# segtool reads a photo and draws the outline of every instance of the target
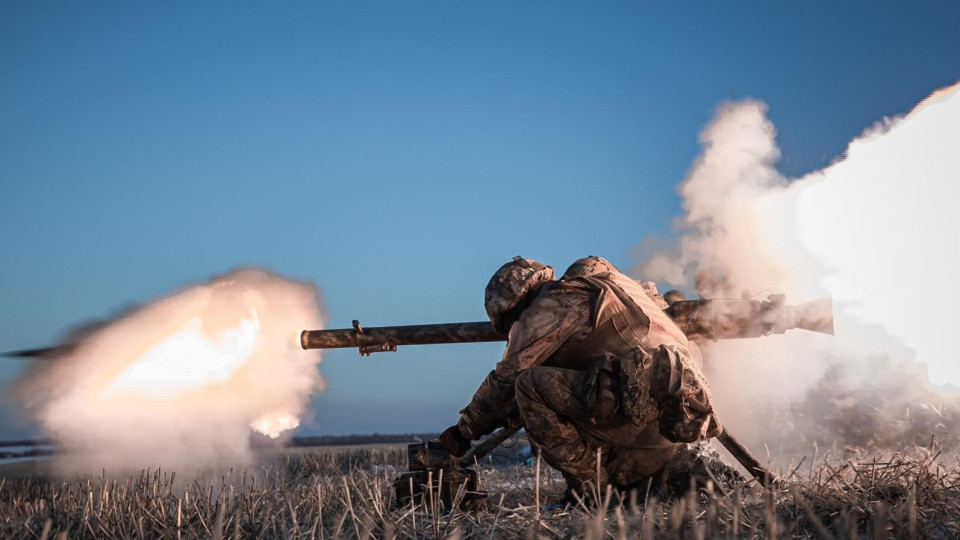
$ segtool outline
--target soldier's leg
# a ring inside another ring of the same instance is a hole
[[[640,485],[682,454],[683,444],[672,443],[659,434],[659,428],[656,421],[642,430],[630,432],[623,430],[618,437],[616,432],[608,434],[614,438],[619,438],[618,443],[611,445],[609,459],[606,464],[609,482],[623,488]]]
[[[516,382],[516,396],[524,426],[528,435],[539,448],[545,461],[563,474],[569,484],[591,480],[601,485],[606,483],[606,474],[602,466],[600,472],[601,478],[597,478],[596,445],[588,443],[582,432],[582,425],[590,423],[591,413],[585,402],[585,396],[589,393],[590,373],[565,369],[541,366],[528,369],[521,373]]]
[[[516,383],[516,396],[525,428],[533,443],[541,448],[544,459],[553,467],[561,471],[571,486],[587,480],[599,481],[601,485],[607,481],[622,487],[635,485],[657,472],[673,459],[684,445],[670,442],[661,435],[656,421],[645,427],[637,427],[620,413],[616,388],[610,389],[604,372],[587,372],[548,367],[535,367],[522,372]],[[597,449],[601,450],[601,467],[599,480],[597,476]]]

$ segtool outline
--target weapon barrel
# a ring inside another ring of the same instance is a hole
[[[301,346],[306,349],[352,348],[375,347],[383,344],[398,345],[411,345],[503,341],[508,337],[496,332],[489,321],[477,322],[434,324],[400,326],[319,330],[306,330],[301,333]]]
[[[705,299],[674,302],[664,311],[690,339],[725,339],[758,337],[797,328],[823,333],[833,334],[832,302],[829,297],[797,306],[784,305],[782,295],[772,295],[769,300],[763,301],[744,299]],[[507,341],[507,335],[496,332],[488,321],[362,328],[356,321],[354,328],[322,330],[304,330],[299,337],[302,349],[358,348],[361,354],[394,350],[400,345],[444,344]],[[0,353],[0,356],[31,358],[51,358],[70,351],[73,343],[53,347]]]

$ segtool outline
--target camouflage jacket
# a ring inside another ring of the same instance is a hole
[[[585,362],[582,350],[573,351],[595,329],[604,309],[615,309],[616,303],[605,301],[602,294],[590,279],[577,278],[548,283],[509,331],[507,347],[501,360],[480,386],[469,405],[462,410],[458,426],[467,438],[476,439],[496,428],[499,420],[514,398],[514,384],[519,374],[525,369],[542,365],[574,369],[588,369],[593,366]],[[648,327],[644,329],[643,348],[654,351],[661,345],[667,345],[690,357],[688,342],[682,332],[662,310],[655,298],[648,294],[640,284],[617,272],[603,277],[613,282],[648,318]],[[640,399],[646,399],[650,396],[636,396]]]

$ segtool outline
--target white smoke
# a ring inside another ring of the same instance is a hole
[[[829,433],[829,420],[837,418],[838,431],[866,423],[873,410],[888,415],[891,425],[876,425],[877,433],[856,433],[873,444],[890,439],[878,431],[899,428],[918,439],[931,426],[917,419],[916,409],[934,407],[939,395],[914,388],[925,379],[913,360],[920,361],[934,383],[960,385],[960,364],[951,342],[952,314],[960,295],[952,286],[958,261],[955,187],[960,175],[960,84],[935,93],[903,118],[883,120],[850,143],[845,155],[827,168],[793,180],[785,178],[774,168],[780,154],[764,103],[752,100],[723,104],[699,138],[704,149],[680,189],[685,212],[679,241],[674,251],[657,253],[637,266],[638,278],[665,280],[677,286],[696,286],[702,297],[740,296],[741,290],[785,292],[789,303],[801,303],[829,293],[835,298],[836,338],[795,330],[784,336],[710,343],[705,348],[708,375],[723,418],[738,433],[755,445],[771,441],[770,418],[783,420],[784,447],[811,441],[851,444],[849,433]],[[944,420],[937,429],[960,429],[960,416],[955,426]],[[862,403],[866,394],[881,402]]]
[[[116,472],[160,467],[187,475],[251,462],[251,429],[273,437],[298,425],[311,393],[322,390],[323,382],[318,370],[319,353],[300,350],[299,331],[322,327],[323,320],[317,290],[311,285],[290,281],[262,270],[244,269],[211,279],[209,283],[194,286],[134,310],[105,325],[67,339],[76,347],[54,360],[35,362],[32,370],[16,384],[16,391],[41,427],[63,450],[55,459],[56,470],[66,473],[109,471]]]

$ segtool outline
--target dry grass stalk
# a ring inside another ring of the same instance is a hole
[[[822,463],[802,477],[792,473],[792,485],[763,488],[753,483],[731,485],[715,479],[705,489],[680,498],[662,498],[648,490],[631,495],[623,505],[606,512],[585,508],[544,508],[563,496],[564,483],[556,471],[502,456],[478,464],[484,488],[494,494],[488,511],[475,514],[419,502],[396,508],[392,477],[405,465],[405,453],[401,447],[292,455],[256,471],[240,471],[183,485],[172,474],[151,471],[115,481],[102,475],[62,482],[36,477],[0,479],[0,537],[7,538],[229,538],[475,538],[531,537],[536,538],[849,538],[853,537],[944,538],[960,535],[960,463],[951,463],[931,451],[914,458],[899,454],[882,459]],[[600,499],[609,500],[613,495],[606,491]]]

